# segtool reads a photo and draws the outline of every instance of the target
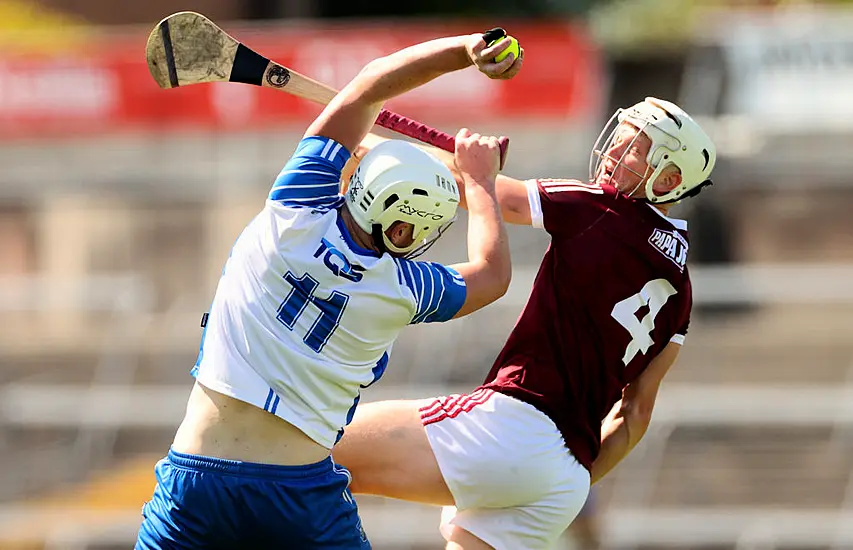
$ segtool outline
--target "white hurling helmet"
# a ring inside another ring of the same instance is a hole
[[[626,122],[636,127],[652,141],[647,161],[651,172],[645,181],[645,197],[652,203],[663,203],[674,202],[698,194],[702,188],[713,183],[709,178],[716,162],[716,149],[710,138],[696,122],[684,111],[673,103],[648,96],[644,101],[626,109],[617,110],[600,135],[593,149],[590,161],[590,179],[594,180],[601,166],[604,154],[610,147],[620,124]],[[671,164],[679,167],[682,177],[682,184],[663,195],[656,195],[653,190],[653,184],[662,171]],[[611,159],[621,163],[621,159]]]
[[[351,179],[346,196],[346,200],[351,214],[358,225],[373,236],[375,243],[389,251],[411,257],[421,254],[455,221],[459,202],[459,192],[454,176],[444,164],[431,154],[406,141],[390,140],[377,145],[363,157]],[[404,248],[397,248],[384,232],[396,221],[408,222],[413,225],[413,244]]]

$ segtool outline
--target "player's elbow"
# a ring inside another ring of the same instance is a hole
[[[501,269],[486,265],[481,268],[470,271],[466,274],[467,296],[463,306],[454,318],[462,317],[474,312],[496,301],[506,294],[511,280],[511,269]]]
[[[491,302],[498,299],[506,294],[510,285],[512,278],[512,269],[511,258],[508,247],[504,242],[503,246],[497,246],[493,249],[488,251],[484,251],[480,254],[480,258],[476,261],[479,283],[485,294],[491,297]]]
[[[645,396],[630,391],[631,387],[628,391],[624,392],[620,407],[619,414],[630,427],[632,432],[641,434],[645,432],[651,422],[654,405],[654,399],[650,399]]]
[[[374,80],[381,71],[384,64],[385,63],[384,58],[376,58],[365,64],[359,72],[353,79],[353,81],[358,81],[363,80],[370,81]]]
[[[506,261],[498,262],[496,263],[499,264],[492,267],[491,282],[492,301],[495,301],[504,296],[508,291],[512,278],[512,272],[511,265],[508,259]]]
[[[377,85],[382,76],[385,71],[383,58],[379,58],[371,61],[364,65],[357,75],[338,93],[338,101],[350,104],[381,104],[384,100],[382,94],[377,92]]]
[[[493,265],[485,268],[481,275],[479,288],[480,304],[481,308],[496,301],[502,297],[507,293],[511,280],[511,268],[505,267],[501,265]]]
[[[623,402],[623,409],[621,413],[629,427],[629,431],[631,435],[632,445],[637,443],[645,434],[652,420],[653,407],[654,403],[647,403],[642,400],[631,400],[633,401]]]
[[[647,383],[645,380],[641,379],[628,384],[623,391],[623,395],[621,403],[624,415],[631,417],[636,423],[648,426],[651,421],[652,416],[658,392],[658,385]]]
[[[635,425],[641,429],[643,433],[646,431],[650,424],[652,419],[652,408],[641,408],[633,412],[632,413],[630,421]]]

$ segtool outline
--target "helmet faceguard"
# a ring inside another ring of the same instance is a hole
[[[378,145],[363,157],[351,179],[346,198],[349,209],[356,223],[372,236],[376,245],[396,255],[412,258],[425,252],[456,219],[459,197],[458,187],[450,170],[434,156],[408,142],[399,140],[389,140]],[[398,220],[413,225],[412,243],[405,247],[398,247],[388,238],[386,231]]]
[[[676,202],[699,193],[703,187],[713,184],[709,178],[716,162],[716,149],[710,138],[689,115],[673,103],[650,97],[630,108],[617,110],[599,135],[590,157],[590,180],[595,180],[606,159],[616,163],[615,171],[619,166],[642,178],[638,186],[645,184],[645,198],[652,203],[659,204]],[[640,174],[623,164],[625,154],[642,133],[650,139],[651,145],[646,159],[648,166],[646,174]],[[622,124],[629,124],[639,130],[620,158],[616,159],[606,156]],[[656,194],[653,187],[656,180],[668,166],[676,166],[681,173],[682,181],[680,185],[661,195]]]

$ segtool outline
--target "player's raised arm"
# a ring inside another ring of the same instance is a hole
[[[468,261],[448,267],[434,262],[411,261],[403,259],[397,259],[401,281],[413,292],[416,307],[411,324],[441,322],[469,314],[500,298],[507,291],[511,277],[511,265],[508,241],[495,196],[494,183],[499,164],[500,150],[498,138],[473,134],[463,128],[456,136],[456,152],[462,172],[471,189],[470,212],[468,223]]]
[[[306,136],[318,135],[335,140],[349,151],[353,151],[370,131],[384,102],[426,83],[441,75],[475,65],[480,71],[493,78],[512,78],[521,68],[521,57],[517,60],[511,54],[499,63],[493,63],[494,57],[511,43],[507,37],[487,48],[481,33],[438,39],[415,45],[370,62],[335,97],[306,131]]]
[[[505,228],[501,220],[501,213],[495,189],[495,182],[499,166],[499,149],[497,137],[482,137],[478,134],[470,134],[466,128],[457,133],[455,157],[460,176],[468,190],[468,262],[451,266],[464,278],[467,289],[465,301],[455,317],[461,317],[479,309],[498,299],[506,293],[511,279],[511,263],[509,246]]]
[[[288,206],[319,208],[336,206],[340,189],[341,173],[350,158],[350,154],[369,133],[385,101],[424,84],[441,75],[474,65],[482,72],[492,78],[509,79],[520,71],[523,54],[516,61],[511,54],[499,63],[493,62],[494,56],[509,45],[509,39],[504,39],[487,48],[482,35],[474,34],[439,39],[415,45],[370,62],[362,70],[326,107],[307,130],[296,151],[277,178],[268,198]]]

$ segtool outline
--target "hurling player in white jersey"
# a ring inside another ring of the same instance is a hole
[[[410,143],[392,140],[377,147],[362,159],[345,196],[340,194],[341,170],[371,128],[384,102],[446,73],[474,65],[490,78],[509,79],[521,70],[521,58],[492,62],[509,40],[487,47],[480,33],[425,42],[370,62],[332,101],[309,127],[272,187],[265,206],[240,235],[225,266],[207,320],[186,414],[167,456],[155,468],[157,483],[153,498],[144,507],[136,549],[211,548],[369,549],[349,487],[350,473],[333,462],[330,452],[354,414],[360,391],[377,381],[385,371],[391,346],[401,330],[409,324],[446,321],[475,311],[505,294],[511,275],[509,249],[494,189],[500,158],[498,139],[461,130],[456,137],[455,160],[467,186],[469,261],[451,267],[408,259],[455,219],[460,194],[453,174],[438,159]]]

